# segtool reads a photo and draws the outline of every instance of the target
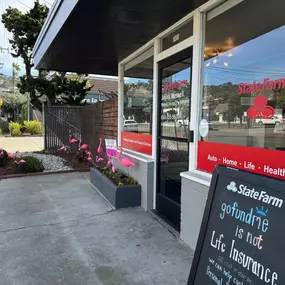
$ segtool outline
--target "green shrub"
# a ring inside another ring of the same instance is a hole
[[[5,167],[7,164],[8,159],[8,155],[7,151],[3,150],[3,153],[0,157],[0,167]]]
[[[38,159],[34,157],[30,156],[27,156],[22,158],[18,158],[15,160],[19,161],[22,159],[26,161],[26,163],[14,164],[14,169],[15,173],[28,173],[43,172],[44,168],[42,163],[43,162]]]
[[[10,122],[9,125],[10,132],[12,136],[20,136],[21,134],[21,125],[19,123],[15,122]]]
[[[8,134],[9,132],[9,123],[6,121],[0,118],[0,128],[2,129],[2,133],[4,134]]]
[[[43,130],[43,126],[41,122],[35,120],[33,121],[24,121],[24,125],[26,128],[27,133],[34,134],[42,134]]]

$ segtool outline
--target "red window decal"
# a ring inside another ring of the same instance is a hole
[[[254,100],[254,105],[247,110],[247,114],[248,118],[252,119],[259,118],[271,118],[274,116],[275,112],[274,108],[270,106],[267,105],[268,101],[267,97],[263,95],[258,95]]]

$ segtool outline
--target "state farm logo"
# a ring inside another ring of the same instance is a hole
[[[282,207],[284,203],[283,199],[280,198],[275,196],[270,195],[265,191],[261,190],[259,191],[254,188],[251,188],[243,184],[237,185],[237,183],[233,181],[232,181],[226,186],[227,190],[246,197],[252,199],[263,202],[263,203],[267,204],[280,208]]]
[[[227,189],[230,191],[237,192],[238,188],[237,190],[236,183],[232,181],[232,183],[231,181],[229,185],[227,185]]]
[[[249,119],[262,118],[271,118],[274,116],[275,112],[274,108],[270,106],[266,105],[268,104],[268,100],[266,96],[264,95],[258,95],[258,96],[254,98],[254,105],[247,110],[247,115]]]

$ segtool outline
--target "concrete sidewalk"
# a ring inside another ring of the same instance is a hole
[[[55,285],[59,284],[72,285],[166,285],[186,284],[192,258],[192,253],[189,248],[140,207],[114,211],[102,196],[96,191],[83,174],[77,173],[73,174],[40,176],[26,178],[5,180],[0,181],[0,285]]]
[[[3,148],[9,152],[15,152],[18,150],[21,152],[39,151],[43,150],[44,146],[44,137],[42,136],[40,137],[29,136],[25,137],[0,137],[0,148]]]

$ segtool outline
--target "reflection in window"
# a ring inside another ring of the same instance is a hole
[[[128,132],[132,132],[144,134],[152,134],[152,123],[153,101],[153,56],[147,56],[153,53],[153,48],[151,48],[140,56],[144,56],[146,59],[125,71],[124,90],[124,114],[123,131]]]
[[[190,119],[189,121],[190,113],[190,90],[191,84],[190,80],[191,76],[191,58],[186,59],[162,69],[161,73],[162,79],[161,102],[161,136],[180,138],[186,138],[188,134]]]
[[[254,0],[252,1],[244,1],[233,8],[206,23],[206,32],[204,56],[204,80],[202,106],[202,117],[209,122],[210,130],[208,136],[202,140],[214,142],[271,149],[285,150],[285,126],[284,122],[285,106],[285,59],[284,55],[285,35],[285,27],[281,23],[285,24],[284,14],[276,10],[285,10],[285,3],[278,1]],[[261,19],[268,19],[265,21],[259,21],[257,25],[252,25],[252,15],[257,15]],[[242,15],[242,22],[237,15]]]
[[[124,123],[123,130],[129,132],[134,132],[141,133],[152,134],[152,113],[153,91],[153,81],[140,78],[133,79],[129,79],[125,80],[124,91]]]

